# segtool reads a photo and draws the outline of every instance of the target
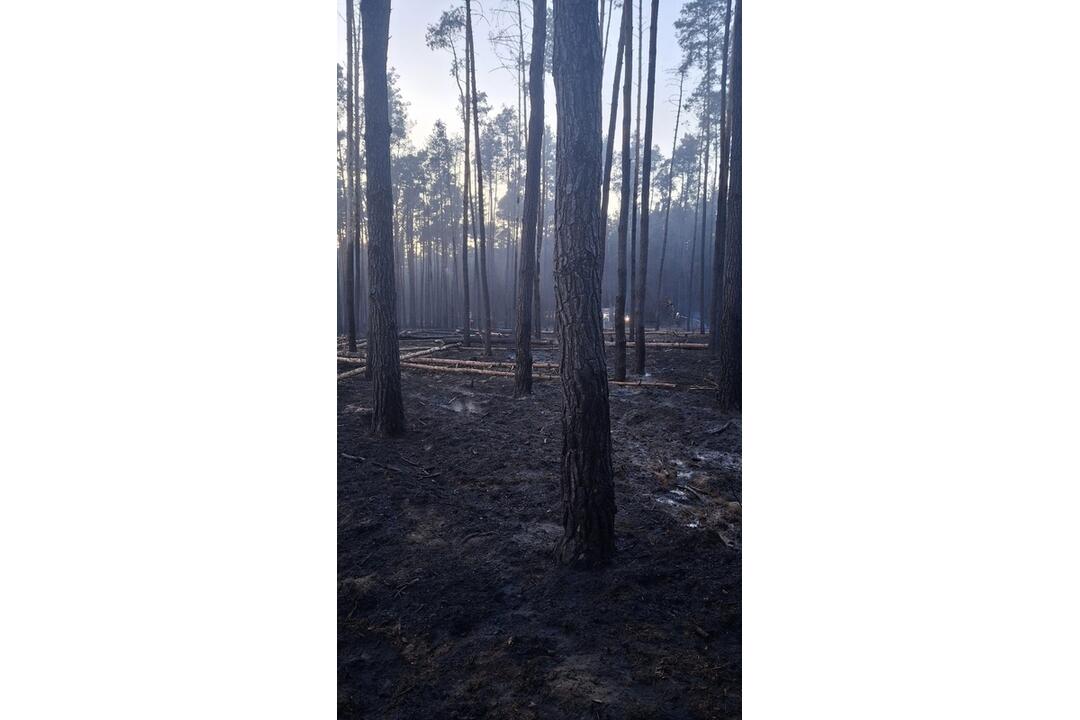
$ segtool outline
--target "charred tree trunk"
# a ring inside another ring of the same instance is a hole
[[[599,248],[604,224],[600,216],[601,156],[601,52],[596,3],[577,0],[554,0],[554,77],[557,101],[556,236],[555,260],[561,385],[563,393],[561,482],[564,534],[557,547],[557,556],[562,563],[593,567],[607,562],[614,556],[614,497],[608,390],[601,314]]]
[[[540,141],[541,147],[539,215],[536,242],[536,271],[534,275],[534,335],[537,340],[542,339],[542,322],[540,285],[542,244],[545,227],[544,220],[544,210],[546,202],[546,174],[543,151],[544,140],[542,132]]]
[[[674,159],[677,148],[678,133],[681,116],[681,104],[686,73],[685,66],[680,71],[680,79],[675,127],[670,158],[671,166],[669,171],[664,226],[664,234],[662,244],[657,286],[655,330],[659,330],[661,322],[661,310],[663,282],[663,274],[668,237],[674,178]]]
[[[637,232],[639,177],[641,166],[640,142],[641,138],[641,97],[642,53],[642,33],[643,27],[641,7],[641,0],[638,0],[638,36],[637,83],[634,140],[634,170],[632,196],[632,206],[630,218],[630,273],[629,277],[630,291],[630,311],[632,315],[629,334],[630,340],[634,340],[637,321],[635,316],[637,304],[636,296]]]
[[[726,239],[724,257],[723,299],[720,317],[720,338],[718,390],[717,396],[720,407],[727,410],[741,410],[741,124],[741,1],[735,11],[732,70],[732,116],[730,168],[731,179],[728,192],[725,231]],[[721,225],[718,221],[718,233]]]
[[[470,197],[470,111],[469,94],[471,85],[468,72],[469,62],[466,55],[465,86],[464,91],[460,93],[463,111],[464,138],[464,162],[462,196],[462,248],[461,257],[463,288],[463,345],[468,348],[470,344],[470,294],[468,264],[468,236]]]
[[[533,318],[533,302],[538,274],[536,250],[540,195],[544,109],[544,93],[543,78],[546,37],[546,0],[533,0],[534,11],[529,79],[529,122],[527,139],[525,187],[520,258],[520,280],[517,286],[517,320],[515,329],[517,342],[515,373],[515,394],[519,396],[532,393],[531,325]]]
[[[614,328],[615,344],[615,380],[620,381],[626,380],[626,259],[631,187],[630,155],[631,99],[633,53],[632,20],[632,7],[631,0],[624,0],[623,13],[624,84],[623,89],[622,150],[621,154],[622,182],[618,231],[616,287]]]
[[[698,225],[697,221],[700,208],[695,196],[693,204],[694,208],[694,214],[692,228],[692,240],[689,261],[689,273],[687,287],[687,312],[686,329],[689,333],[692,329],[693,303],[693,291],[694,263],[696,258]],[[701,183],[701,168],[699,159],[698,163],[696,183]]]
[[[727,116],[728,70],[728,59],[731,33],[730,28],[732,1],[728,1],[724,23],[724,36],[721,79],[721,131],[719,140],[721,156],[718,177],[716,220],[713,263],[712,301],[710,311],[710,331],[709,350],[712,355],[718,355],[720,342],[719,324],[722,302],[724,247],[725,208],[726,204],[730,157],[730,142]]]
[[[604,228],[599,257],[601,272],[603,274],[606,252],[610,181],[613,162],[613,153],[619,95],[620,76],[622,71],[626,35],[624,27],[620,32],[618,43],[614,78],[610,102],[610,108],[604,168],[601,213]],[[625,25],[625,13],[621,24]]]
[[[347,30],[347,174],[349,181],[349,193],[353,193],[353,183],[356,160],[355,110],[356,82],[354,69],[355,43],[354,0],[347,0],[346,14]],[[347,220],[346,229],[347,264],[346,273],[346,291],[348,348],[350,352],[356,352],[355,252],[356,236],[358,229],[357,213],[350,202],[351,211]]]
[[[636,331],[635,371],[639,375],[645,375],[645,352],[644,311],[646,304],[647,263],[649,248],[649,219],[653,123],[655,88],[655,71],[658,7],[659,0],[652,0],[649,57],[645,119],[644,152],[642,172],[641,223],[640,241],[641,249],[640,264],[636,281],[636,303],[633,320]]]
[[[471,18],[471,0],[465,0],[466,16],[466,49],[468,69],[470,75],[472,99],[477,185],[479,240],[479,261],[484,325],[483,329],[484,355],[491,356],[491,337],[492,327],[486,251],[483,169],[481,154],[479,122],[478,93],[476,81],[475,52]]]
[[[406,429],[400,379],[398,334],[395,307],[396,300],[393,237],[393,203],[390,158],[390,130],[387,75],[387,54],[389,34],[390,0],[361,0],[363,69],[365,94],[365,145],[367,180],[366,187],[368,223],[369,282],[369,316],[370,338],[366,352],[373,382],[372,421],[374,433],[389,436],[401,434]]]

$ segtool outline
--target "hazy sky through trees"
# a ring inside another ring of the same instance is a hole
[[[437,22],[441,14],[455,3],[463,6],[463,0],[399,0],[392,5],[388,65],[397,71],[403,97],[409,104],[409,117],[413,124],[411,138],[414,146],[421,147],[437,119],[441,119],[460,136],[457,87],[450,74],[450,52],[430,50],[425,43],[426,26]],[[512,24],[516,38],[516,15],[498,16],[497,8],[514,9],[513,1],[486,0],[474,3],[474,18],[477,46],[477,79],[480,92],[486,93],[495,112],[504,105],[517,109],[516,81],[512,71],[502,69],[488,38],[497,24],[502,27]],[[665,158],[670,151],[670,138],[674,129],[677,80],[674,70],[682,58],[673,26],[684,0],[660,2],[658,19],[656,108],[653,143],[659,146]],[[609,98],[617,41],[619,13],[616,9],[609,36],[602,90],[605,98]],[[345,0],[338,0],[338,61],[344,65],[346,52],[345,29]],[[555,128],[555,95],[551,75],[546,72],[545,113],[547,124]],[[532,4],[530,0],[521,0],[527,64],[529,52]],[[643,10],[644,40],[648,42],[649,4],[646,0]],[[696,122],[683,122],[679,134],[697,131]],[[637,61],[637,4],[634,0],[635,65]],[[695,70],[688,78],[687,89],[696,84],[699,75]],[[602,105],[606,132],[609,99],[604,98]]]

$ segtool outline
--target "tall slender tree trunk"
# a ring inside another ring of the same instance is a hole
[[[720,343],[717,399],[721,408],[727,410],[741,410],[741,125],[741,47],[741,1],[735,11],[732,70],[732,106],[730,171],[731,177],[727,200],[726,223],[717,222],[717,233],[725,225],[724,279],[722,287],[723,299],[720,317]]]
[[[466,53],[465,87],[462,92],[459,79],[458,82],[462,106],[464,133],[464,162],[462,194],[462,235],[461,258],[463,289],[463,345],[468,348],[471,342],[470,331],[470,296],[468,256],[468,237],[470,198],[470,114],[469,92],[470,86],[469,69],[470,63]],[[455,50],[455,74],[457,66]]]
[[[521,6],[521,0],[516,0],[517,21],[519,33],[518,82],[518,100],[517,131],[515,135],[515,168],[516,185],[515,189],[514,248],[513,298],[516,303],[522,258],[520,254],[523,229],[522,203],[522,135],[525,121],[525,109],[527,101],[527,85],[526,87],[523,29]],[[525,141],[527,145],[527,129],[525,129],[526,135]],[[546,3],[545,5],[545,21],[546,19]],[[531,287],[525,288],[531,292]]]
[[[486,252],[486,240],[484,228],[484,208],[483,195],[484,189],[479,126],[478,93],[476,81],[475,52],[471,16],[471,0],[465,0],[466,14],[466,39],[473,105],[475,153],[477,180],[478,215],[480,259],[479,263],[480,269],[483,313],[484,317],[483,337],[484,341],[484,354],[488,356],[492,355],[491,344],[491,336],[492,328]]]
[[[610,107],[604,167],[601,209],[604,228],[599,257],[601,271],[603,275],[606,251],[610,181],[613,162],[613,152],[619,96],[619,88],[623,62],[626,34],[624,27],[620,30],[613,83],[610,101]],[[625,25],[625,13],[621,24]]]
[[[641,164],[641,112],[642,36],[643,24],[642,19],[641,0],[638,0],[638,38],[637,85],[634,142],[634,168],[630,236],[630,311],[632,315],[636,315],[637,302],[636,297],[637,237],[638,197],[640,168]],[[630,333],[630,340],[633,341],[637,324],[637,317],[631,317]]]
[[[713,268],[712,302],[710,312],[710,329],[709,352],[714,356],[719,355],[720,337],[719,323],[722,301],[724,249],[724,229],[730,157],[730,144],[727,109],[728,91],[729,49],[731,34],[730,24],[732,9],[732,0],[728,0],[724,23],[724,36],[721,81],[721,103],[720,164],[718,175],[718,183]]]
[[[390,157],[390,131],[387,72],[390,8],[390,0],[361,0],[363,69],[365,94],[365,152],[366,156],[369,253],[369,324],[371,331],[367,352],[368,366],[372,368],[373,391],[373,430],[376,434],[390,436],[401,434],[406,429],[400,378],[398,334],[395,305],[393,226],[393,202]]]
[[[641,233],[640,232],[641,257],[636,284],[636,305],[634,309],[634,321],[636,332],[635,370],[638,375],[645,375],[645,352],[644,311],[646,304],[647,263],[649,247],[650,194],[654,105],[655,95],[655,75],[658,5],[659,0],[651,0],[651,17],[648,80],[645,119],[644,152],[642,174]]]
[[[656,304],[655,329],[660,330],[663,281],[663,274],[668,236],[672,201],[674,174],[674,159],[676,151],[679,126],[681,115],[683,90],[686,74],[685,65],[680,71],[680,78],[676,119],[670,159],[664,226],[664,230],[658,274]]]
[[[614,492],[608,392],[600,300],[600,272],[598,251],[603,225],[600,215],[601,143],[601,52],[596,3],[577,0],[554,0],[554,75],[557,104],[556,233],[555,255],[558,327],[561,346],[560,375],[563,394],[561,481],[564,533],[557,547],[557,557],[565,564],[592,566],[606,563],[614,556]]]
[[[704,335],[705,329],[706,306],[705,301],[705,254],[708,212],[707,205],[709,194],[709,165],[711,138],[712,114],[711,110],[712,66],[712,42],[707,43],[705,79],[706,89],[704,111],[704,123],[705,140],[703,173],[704,173],[701,190],[701,233],[700,256],[700,313],[699,334]]]
[[[347,0],[346,12],[347,32],[347,174],[349,181],[349,193],[353,193],[355,166],[358,160],[356,148],[355,111],[356,82],[354,68],[354,60],[356,51],[355,42],[354,0]],[[348,203],[351,210],[348,216],[346,230],[347,238],[346,243],[347,247],[346,290],[348,349],[355,354],[357,347],[356,341],[355,256],[354,251],[358,229],[357,215],[354,203]]]
[[[536,271],[534,275],[534,322],[533,327],[536,340],[542,340],[542,319],[540,278],[541,272],[542,244],[545,227],[544,221],[546,198],[546,178],[547,174],[543,157],[544,133],[541,133],[541,145],[539,214],[536,241]]]
[[[533,0],[534,11],[529,79],[529,124],[527,138],[525,188],[520,259],[520,280],[517,286],[517,315],[515,328],[517,345],[515,369],[515,394],[519,396],[532,393],[532,370],[531,337],[534,293],[538,273],[536,252],[541,180],[543,124],[544,116],[544,53],[546,41],[546,0]]]
[[[406,296],[408,300],[408,310],[409,326],[414,327],[418,325],[415,263],[414,240],[414,221],[413,214],[408,206],[410,201],[406,200],[406,229],[405,236],[408,273],[408,292]]]
[[[686,323],[686,331],[692,331],[694,265],[696,256],[697,244],[698,222],[699,205],[695,196],[694,204],[694,215],[692,227],[692,241],[690,255],[690,261],[689,274],[687,286],[687,307],[688,311]],[[699,159],[697,171],[697,184],[701,183],[701,168]]]
[[[614,364],[616,381],[624,381],[626,377],[626,267],[627,239],[630,208],[631,183],[630,160],[630,131],[633,52],[632,21],[632,7],[631,0],[624,0],[623,11],[624,59],[623,113],[622,126],[623,133],[621,158],[622,172],[622,183],[618,231],[616,296],[615,301],[615,359]]]
[[[604,31],[604,36],[602,52],[601,74],[603,77],[603,71],[606,66],[606,55],[613,11],[613,4],[614,0],[607,0],[607,14],[605,23],[605,4],[604,0],[599,0],[599,27]]]

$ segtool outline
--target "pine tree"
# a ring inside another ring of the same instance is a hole
[[[389,38],[390,0],[361,0],[365,127],[364,132],[367,180],[369,284],[370,289],[369,320],[370,333],[367,356],[373,384],[373,429],[376,434],[390,436],[401,434],[405,429],[405,417],[401,390],[396,305],[393,235],[393,198],[391,181],[390,148],[391,133],[387,75],[387,53]]]
[[[577,0],[554,0],[554,49],[553,72],[557,100],[556,237],[555,261],[558,327],[561,348],[560,375],[563,396],[561,481],[564,533],[557,547],[557,558],[567,564],[594,566],[608,562],[615,554],[614,523],[615,509],[608,392],[600,300],[600,268],[597,262],[603,224],[600,214],[601,171],[601,104],[602,60],[596,3]]]

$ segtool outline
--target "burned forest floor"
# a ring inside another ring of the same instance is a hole
[[[591,719],[698,719],[739,717],[741,705],[741,419],[718,411],[708,387],[716,366],[702,350],[649,347],[647,380],[674,383],[677,388],[610,386],[616,503],[616,557],[609,567],[590,571],[557,567],[551,551],[561,533],[560,460],[560,388],[557,380],[538,380],[531,397],[514,399],[512,377],[402,368],[408,431],[401,439],[375,439],[369,433],[371,384],[359,373],[338,381],[338,716],[390,720],[438,718]],[[486,362],[476,337],[471,348],[440,349],[433,357]],[[559,349],[550,343],[534,349],[537,363],[557,363]],[[402,355],[434,344],[423,337],[402,341]],[[493,360],[513,362],[513,347],[495,346]],[[339,374],[358,366],[339,361]],[[558,373],[542,365],[537,374]]]

